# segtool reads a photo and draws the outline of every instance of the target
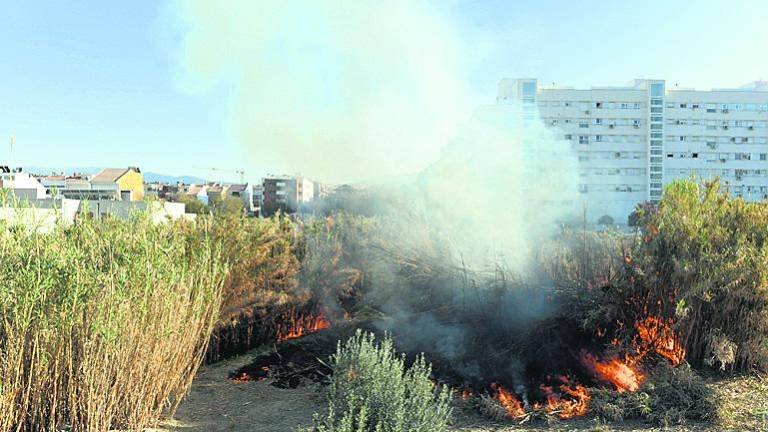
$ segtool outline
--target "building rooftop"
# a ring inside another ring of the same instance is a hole
[[[121,177],[129,171],[129,168],[106,168],[94,176],[92,179],[93,182],[100,182],[113,183],[120,179]]]
[[[197,185],[190,185],[186,193],[189,195],[196,195],[202,191],[203,190],[203,186]]]
[[[234,184],[229,186],[228,191],[228,192],[232,193],[236,193],[245,191],[247,185],[243,184]]]

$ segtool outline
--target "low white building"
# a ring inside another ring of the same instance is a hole
[[[4,190],[7,195],[6,198],[10,198],[20,200],[36,200],[46,198],[46,188],[35,178],[20,169],[13,170],[7,166],[0,166],[0,190]]]
[[[124,220],[129,218],[134,212],[148,212],[154,223],[163,223],[171,220],[184,219],[194,220],[196,215],[185,213],[185,205],[181,203],[150,201],[135,202],[111,200],[77,200],[64,198],[54,199],[30,200],[21,205],[14,205],[10,203],[0,206],[0,221],[9,226],[19,225],[42,232],[50,232],[57,224],[70,225],[79,217],[84,217],[102,220],[113,218]]]
[[[764,82],[755,82],[741,88],[704,91],[667,87],[665,80],[636,80],[627,86],[580,88],[539,86],[536,79],[504,79],[499,83],[497,104],[519,103],[537,116],[561,138],[571,142],[579,162],[579,187],[589,218],[594,220],[607,214],[619,222],[624,223],[636,204],[644,201],[659,202],[664,185],[676,179],[696,175],[703,178],[718,176],[728,183],[733,194],[750,201],[768,199],[768,85]]]

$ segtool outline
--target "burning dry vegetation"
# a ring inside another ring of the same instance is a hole
[[[363,327],[376,332],[389,331],[396,347],[412,360],[421,352],[432,364],[432,378],[454,389],[454,400],[462,406],[475,408],[494,418],[526,423],[544,418],[561,421],[590,416],[613,420],[639,419],[668,424],[695,421],[716,422],[718,407],[714,394],[687,362],[700,369],[711,365],[736,370],[734,360],[746,355],[758,360],[760,353],[737,352],[759,344],[766,334],[755,329],[753,342],[736,344],[724,323],[715,325],[714,316],[705,317],[707,309],[716,307],[709,299],[706,303],[681,278],[688,282],[695,273],[667,255],[667,240],[684,235],[666,219],[678,220],[680,199],[695,207],[710,207],[712,198],[720,204],[730,202],[742,211],[764,211],[710,192],[711,185],[698,188],[686,183],[675,186],[658,208],[641,208],[641,226],[636,237],[608,233],[592,234],[566,228],[555,239],[544,244],[530,275],[519,275],[500,262],[488,268],[473,268],[455,259],[455,253],[432,232],[414,230],[414,221],[408,221],[408,236],[396,235],[403,226],[386,217],[363,218],[335,213],[333,225],[324,220],[304,227],[305,260],[314,260],[310,272],[302,271],[300,284],[307,287],[314,306],[299,316],[284,316],[274,338],[311,333],[318,328],[329,340],[319,343],[315,337],[291,340],[278,344],[279,358],[256,360],[253,370],[270,370],[257,378],[270,377],[277,383],[297,374],[309,380],[304,370],[321,367],[291,360],[293,371],[279,357],[302,358],[303,343],[316,348],[304,357],[326,358],[334,351],[332,341],[350,336],[339,328]],[[720,349],[692,349],[691,341],[720,341]],[[710,279],[712,293],[730,294]],[[758,280],[743,268],[744,275],[733,281]],[[691,318],[707,326],[690,326]],[[708,213],[699,208],[687,211],[696,214]],[[750,327],[733,323],[731,329]],[[732,265],[724,258],[720,266]],[[739,303],[738,296],[727,300]],[[750,363],[759,370],[759,362]]]
[[[340,424],[371,426],[391,418],[377,410],[390,395],[387,385],[395,380],[403,384],[396,396],[418,395],[419,405],[410,407],[442,426],[449,417],[448,393],[453,394],[451,407],[514,423],[571,422],[593,417],[613,421],[641,420],[662,424],[721,421],[724,404],[698,375],[762,371],[768,366],[765,282],[766,207],[727,197],[713,183],[700,186],[686,182],[672,185],[659,206],[639,208],[637,236],[587,232],[566,228],[542,244],[525,273],[497,258],[486,265],[469,264],[441,234],[422,219],[384,210],[360,217],[329,209],[326,217],[308,220],[223,218],[202,221],[196,226],[151,227],[140,222],[85,224],[44,237],[5,231],[2,262],[11,277],[0,288],[6,318],[0,343],[1,430],[50,430],[73,424],[89,430],[145,427],[172,411],[186,390],[210,339],[208,362],[261,345],[275,348],[230,375],[232,387],[252,381],[290,389],[310,382],[323,383],[337,401],[317,417],[316,429],[339,430]],[[34,279],[39,266],[55,270],[49,280]],[[377,358],[387,358],[387,375],[372,366]],[[83,267],[76,275],[65,271],[75,261]],[[135,387],[151,379],[157,387]],[[86,402],[105,408],[89,412]],[[147,259],[157,271],[146,274]],[[352,343],[340,352],[339,340]],[[20,290],[34,280],[33,291]],[[362,328],[371,336],[355,335]]]

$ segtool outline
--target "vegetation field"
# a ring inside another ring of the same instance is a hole
[[[154,224],[140,213],[127,221],[79,221],[45,234],[20,228],[2,227],[0,240],[0,431],[75,430],[139,430],[161,424],[176,430],[247,430],[254,418],[296,412],[296,421],[281,422],[279,426],[323,431],[478,430],[625,430],[666,427],[682,430],[759,430],[766,427],[768,350],[768,206],[730,198],[717,184],[682,181],[669,185],[659,206],[641,205],[633,217],[636,233],[592,232],[565,224],[553,238],[542,242],[535,258],[536,284],[525,281],[501,261],[478,271],[461,262],[448,242],[419,218],[388,211],[374,212],[357,200],[354,207],[337,203],[306,219],[251,219],[232,214],[199,217],[196,222]],[[268,385],[274,376],[238,384],[226,379],[231,365],[244,364],[254,350],[274,349],[280,341],[304,335],[294,328],[297,322],[321,323],[318,330],[341,323],[384,323],[391,336],[363,333],[345,340],[323,360],[333,372],[323,384],[282,391]],[[515,395],[477,377],[471,402],[462,401],[442,378],[457,375],[454,365],[472,359],[489,368],[497,352],[543,366],[576,368],[586,357],[594,365],[617,364],[633,369],[633,383],[577,375],[561,379],[562,394],[541,383],[544,402],[515,400]],[[415,330],[448,325],[472,330],[459,353],[447,353]],[[533,305],[541,297],[533,327],[507,321],[509,301],[521,298]],[[572,355],[574,342],[582,343],[596,356]],[[193,380],[202,363],[209,363],[194,385]],[[181,405],[177,422],[167,422]],[[410,354],[424,352],[415,362]]]

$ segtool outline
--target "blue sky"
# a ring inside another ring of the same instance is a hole
[[[227,130],[227,88],[221,85],[202,94],[191,94],[179,89],[177,56],[180,36],[169,3],[152,0],[136,0],[128,2],[5,0],[0,37],[0,161],[9,159],[9,136],[16,135],[17,145],[12,159],[18,164],[34,166],[140,166],[147,170],[212,176],[206,167],[243,168],[252,173],[264,173],[269,167],[244,166],[245,153]],[[503,76],[534,76],[542,82],[581,86],[622,84],[636,77],[667,79],[669,84],[702,88],[737,86],[755,79],[768,79],[768,1],[634,1],[536,1],[468,0],[437,3],[472,50],[469,79],[479,95],[477,103],[493,100],[495,85]]]

